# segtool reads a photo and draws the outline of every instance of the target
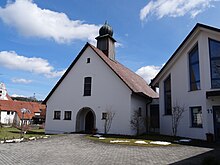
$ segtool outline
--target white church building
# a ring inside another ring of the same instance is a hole
[[[154,87],[159,87],[160,121],[160,134],[172,135],[172,110],[174,106],[184,107],[185,110],[180,121],[177,133],[177,136],[186,137],[205,140],[207,135],[212,135],[216,140],[220,140],[220,29],[201,24],[197,24],[174,53],[161,70],[152,81],[150,85]]]
[[[113,37],[113,29],[106,23],[99,29],[99,35],[97,38],[97,47],[87,43],[86,44],[58,82],[51,91],[44,101],[47,107],[45,132],[48,133],[91,132],[94,128],[100,133],[104,133],[104,120],[106,113],[110,111],[115,113],[109,133],[112,134],[119,134],[134,135],[136,132],[132,128],[130,123],[133,112],[138,110],[140,117],[144,117],[150,112],[146,110],[155,102],[154,98],[158,99],[158,94],[148,86],[145,80],[115,60],[115,40]],[[147,129],[142,127],[140,132],[145,132]]]

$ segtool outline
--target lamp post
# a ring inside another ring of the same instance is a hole
[[[22,114],[21,123],[21,131],[20,138],[22,138],[23,132],[23,124],[24,114],[27,113],[31,113],[30,110],[26,109],[27,108],[23,108],[20,110]]]

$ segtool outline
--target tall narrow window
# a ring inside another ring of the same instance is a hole
[[[197,107],[193,107],[189,108],[191,109],[191,115],[192,127],[202,128],[202,110],[201,106]]]
[[[172,105],[171,100],[172,102],[171,95],[171,77],[169,74],[168,78],[164,81],[164,93],[165,109],[165,115],[172,115]]]
[[[220,88],[220,42],[218,41],[214,41],[216,40],[209,39],[209,47],[210,59],[211,75],[211,87],[214,88]]]
[[[198,45],[196,45],[191,51],[189,54],[189,67],[190,83],[190,90],[192,91],[201,89],[200,88],[200,77],[199,58]]]
[[[91,96],[91,90],[92,78],[90,77],[85,77],[84,80],[84,96]]]
[[[138,109],[138,117],[141,117],[142,115],[142,110],[140,106]]]

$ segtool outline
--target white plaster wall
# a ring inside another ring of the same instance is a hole
[[[79,110],[84,107],[88,107],[92,109],[95,113],[96,117],[96,127],[98,130],[98,132],[104,132],[104,122],[101,118],[102,112],[106,112],[111,106],[110,110],[115,112],[115,116],[113,120],[111,129],[110,129],[109,133],[122,134],[130,134],[130,111],[131,91],[100,58],[94,53],[92,49],[88,47],[71,70],[47,102],[47,108],[46,127],[45,129],[46,133],[56,133],[71,132],[75,132],[76,122],[76,116]],[[88,76],[92,77],[92,92],[91,96],[83,96],[84,81],[84,77]],[[63,120],[64,115],[64,111],[69,111],[67,110],[72,110],[72,120]],[[53,112],[60,109],[61,113],[61,120],[53,120]],[[88,65],[86,62],[89,57],[91,61]]]
[[[209,37],[220,41],[220,36],[215,34],[211,34],[206,32],[202,32],[192,40],[184,48],[181,53],[181,55],[171,68],[168,69],[166,73],[160,81],[159,85],[160,89],[160,133],[163,134],[172,135],[171,124],[171,116],[164,115],[164,89],[163,84],[168,75],[171,74],[172,106],[178,105],[183,106],[187,109],[186,110],[183,115],[183,118],[180,123],[177,134],[179,136],[194,138],[199,139],[207,139],[205,134],[209,132],[213,132],[213,119],[212,114],[208,114],[207,109],[212,107],[212,106],[217,104],[220,105],[219,99],[216,101],[210,101],[206,99],[206,91],[211,91],[210,67],[209,52],[208,39]],[[201,90],[194,91],[190,91],[189,84],[189,73],[188,58],[188,54],[197,42],[199,47],[200,72]],[[190,108],[195,106],[202,106],[203,128],[191,128],[191,115]]]
[[[7,111],[3,111],[2,109],[1,114],[1,123],[4,124],[12,124],[15,116],[15,111],[12,115],[11,113],[11,111],[9,115],[7,115]]]
[[[132,120],[132,113],[133,115],[134,111],[138,111],[139,107],[141,108],[141,117],[144,119],[146,116],[146,104],[148,100],[147,99],[137,95],[133,94],[132,93],[131,102],[131,108],[130,112],[131,116],[130,121]],[[146,128],[145,125],[142,125],[140,128],[140,134],[146,132]],[[133,130],[132,128],[131,133],[133,135],[137,134],[136,133],[136,130]]]

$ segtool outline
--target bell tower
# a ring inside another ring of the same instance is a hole
[[[0,100],[8,100],[7,96],[7,92],[5,84],[0,82]]]
[[[116,40],[112,37],[113,35],[113,30],[111,26],[107,23],[107,20],[104,25],[100,28],[99,32],[99,36],[97,38],[96,36],[97,44],[97,48],[101,50],[106,56],[113,60],[115,60],[115,44]]]

